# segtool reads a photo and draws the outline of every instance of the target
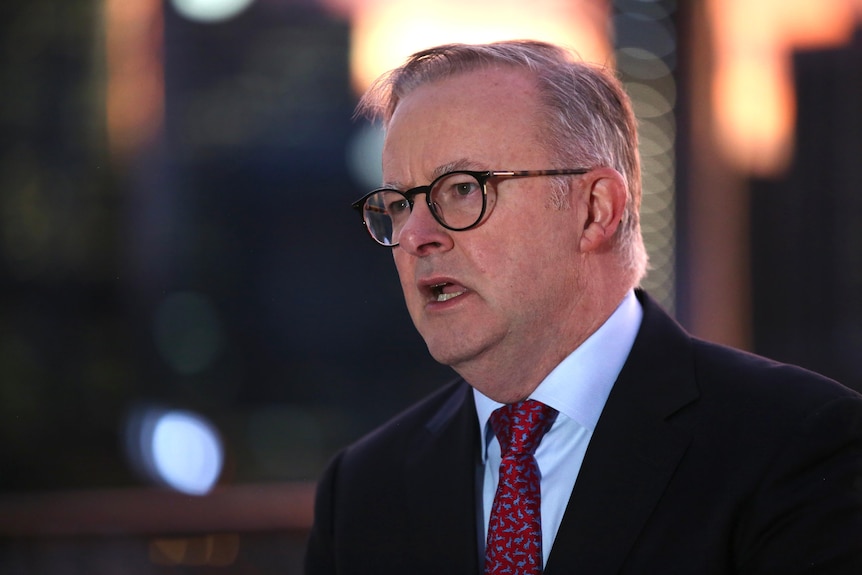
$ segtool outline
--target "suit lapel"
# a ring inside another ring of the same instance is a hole
[[[474,402],[468,385],[462,382],[459,388],[426,426],[425,434],[419,438],[405,465],[405,479],[409,492],[417,494],[408,503],[413,535],[413,549],[419,550],[418,556],[421,566],[417,572],[475,575],[479,568],[476,470],[479,459],[479,434]]]
[[[690,342],[688,336],[647,297],[639,293],[644,309],[644,320],[633,349],[609,397],[589,446],[546,567],[545,574],[589,573],[595,575],[618,573],[628,553],[662,494],[690,440],[688,433],[672,426],[668,421],[672,414],[696,399],[698,394],[692,379]]]

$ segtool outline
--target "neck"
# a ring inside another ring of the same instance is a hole
[[[482,353],[461,364],[452,366],[469,384],[488,397],[501,403],[508,404],[524,400],[536,389],[552,370],[602,326],[614,312],[630,288],[624,282],[610,286],[600,283],[601,288],[582,294],[567,313],[545,331],[546,337],[536,339],[525,346],[522,341],[516,349],[501,342]]]

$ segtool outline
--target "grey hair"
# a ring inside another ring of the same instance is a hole
[[[608,69],[578,60],[567,50],[544,42],[521,40],[478,45],[460,44],[443,45],[415,53],[401,66],[381,76],[362,97],[357,107],[357,115],[388,125],[401,99],[420,86],[470,71],[500,66],[526,70],[535,77],[546,120],[542,129],[546,149],[562,167],[612,167],[622,175],[627,187],[627,200],[615,244],[623,262],[638,284],[646,273],[648,258],[641,234],[639,214],[642,193],[637,124],[630,100],[616,76]],[[553,203],[564,204],[558,194]]]

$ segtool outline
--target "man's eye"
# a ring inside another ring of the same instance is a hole
[[[401,214],[410,209],[409,203],[406,199],[402,199],[391,202],[388,206],[387,210],[390,214],[395,215]]]
[[[477,183],[472,182],[463,182],[465,183],[455,184],[454,189],[455,195],[460,196],[466,196],[472,193],[478,189]]]
[[[468,181],[452,182],[443,188],[441,195],[441,199],[448,200],[455,200],[464,199],[473,195],[481,189],[477,182],[470,180]]]

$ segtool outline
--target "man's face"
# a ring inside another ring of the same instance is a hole
[[[471,383],[488,378],[492,387],[476,386],[499,401],[509,398],[501,387],[503,378],[530,378],[529,369],[551,361],[549,370],[571,350],[558,350],[560,339],[568,340],[577,327],[580,286],[578,245],[585,222],[583,204],[573,195],[570,209],[558,209],[551,202],[552,179],[543,177],[489,181],[489,188],[496,186],[497,198],[479,227],[455,233],[440,226],[429,212],[424,195],[418,197],[393,253],[409,313],[435,359],[454,368]],[[443,172],[459,169],[478,170],[523,170],[579,167],[554,165],[541,144],[537,99],[532,80],[523,73],[505,68],[466,73],[418,88],[399,103],[387,131],[383,154],[384,183],[403,190],[428,183]],[[576,179],[570,187],[576,192],[582,188]]]

